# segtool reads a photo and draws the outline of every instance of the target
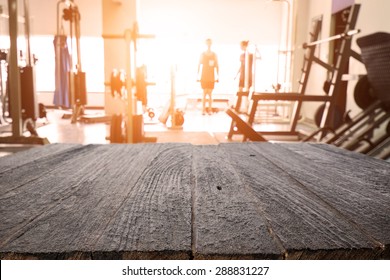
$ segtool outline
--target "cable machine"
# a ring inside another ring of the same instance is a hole
[[[0,137],[0,143],[21,144],[45,144],[49,143],[47,139],[38,137],[35,127],[35,122],[38,117],[38,106],[36,101],[34,67],[33,66],[33,56],[31,55],[30,44],[29,6],[28,0],[23,0],[24,12],[24,23],[26,43],[26,54],[25,65],[20,65],[19,60],[20,55],[17,42],[18,34],[18,0],[8,0],[9,24],[10,49],[8,55],[8,73],[9,107],[10,115],[12,119],[12,136]],[[30,131],[31,137],[23,136],[24,126]]]
[[[54,41],[56,61],[55,90],[53,103],[58,106],[72,109],[71,123],[75,123],[83,112],[83,108],[87,103],[86,74],[82,70],[80,40],[80,23],[81,17],[78,7],[73,0],[61,0],[57,2],[57,32]],[[65,33],[64,22],[69,22],[69,40]],[[68,48],[68,41],[70,45]]]

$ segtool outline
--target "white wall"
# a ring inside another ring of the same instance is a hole
[[[164,29],[165,34],[174,34],[199,40],[203,40],[208,37],[214,38],[217,42],[233,44],[245,39],[262,44],[274,44],[280,40],[281,24],[282,20],[281,13],[284,8],[283,2],[272,2],[265,0],[155,0],[140,0],[140,27],[148,32]]]

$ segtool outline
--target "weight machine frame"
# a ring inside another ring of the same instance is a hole
[[[351,49],[351,37],[361,31],[355,29],[360,8],[360,4],[354,4],[351,8],[345,32],[322,40],[318,40],[319,35],[322,23],[322,18],[316,19],[310,34],[310,42],[303,45],[306,50],[298,92],[294,93],[272,93],[250,92],[238,92],[237,95],[235,107],[227,110],[227,114],[232,118],[230,129],[227,138],[231,140],[234,134],[244,134],[244,140],[258,141],[253,132],[261,135],[262,141],[266,140],[263,136],[301,136],[297,130],[297,126],[303,101],[304,102],[324,102],[325,106],[320,125],[320,132],[316,135],[318,142],[326,135],[322,130],[329,127],[333,120],[332,114],[335,109],[335,102],[339,93],[343,74],[351,57],[361,61],[360,55]],[[252,127],[259,101],[270,100],[277,101],[282,100],[295,102],[290,122],[290,127],[288,131],[266,131],[256,132]],[[331,73],[331,79],[328,95],[310,95],[306,94],[306,89],[311,68],[314,62],[323,67]],[[341,40],[340,49],[334,66],[323,61],[315,55],[316,46],[323,43],[335,40]],[[251,103],[247,121],[242,120],[238,112],[243,96],[248,96]]]
[[[363,100],[367,103],[358,102],[363,111],[353,118],[348,118],[348,121],[335,131],[330,130],[325,132],[332,132],[321,140],[322,142],[344,148],[352,151],[356,151],[383,159],[389,158],[389,154],[376,153],[384,149],[389,145],[390,135],[390,91],[389,72],[385,70],[390,68],[390,57],[389,53],[390,47],[390,33],[378,32],[357,39],[357,43],[361,50],[361,57],[367,71],[367,75],[362,76],[357,85],[362,81],[367,84],[363,89],[355,87],[355,94],[362,92],[371,98]],[[386,124],[387,124],[382,135],[378,133],[374,136],[374,131],[378,128]],[[311,140],[319,130],[308,137],[305,141]],[[358,94],[355,98],[360,96]]]
[[[9,22],[10,52],[9,50],[9,69],[8,76],[10,91],[12,98],[10,97],[12,128],[12,136],[0,137],[0,143],[11,144],[31,144],[39,145],[48,144],[49,142],[46,138],[42,138],[32,134],[30,137],[23,136],[23,127],[22,106],[22,96],[21,75],[20,68],[18,64],[18,46],[17,42],[18,32],[18,0],[8,0]],[[27,66],[23,68],[25,71],[33,71],[31,63],[30,40],[29,9],[28,0],[24,0],[25,33],[27,49]],[[35,132],[35,120],[26,119],[26,125],[32,125],[32,128]],[[35,88],[32,88],[33,92],[32,100],[28,100],[33,102],[32,106],[36,107],[35,92]],[[34,84],[33,73],[31,72],[31,82]],[[36,114],[38,109],[36,108],[34,114]]]
[[[126,102],[127,103],[126,110],[127,117],[126,120],[126,130],[127,134],[126,141],[128,143],[135,143],[134,130],[134,118],[137,116],[133,114],[135,110],[135,103],[133,102],[134,96],[134,92],[136,78],[135,77],[136,63],[137,41],[139,39],[150,39],[155,38],[155,35],[149,34],[139,34],[138,22],[134,21],[132,29],[126,29],[123,34],[102,34],[103,39],[124,39],[126,44],[126,88],[127,95]],[[110,124],[116,127],[122,127],[112,123],[118,121],[122,122],[122,118],[113,117]],[[146,142],[155,142],[154,138],[143,137]],[[111,129],[111,134],[117,130]],[[112,134],[109,138],[113,137]],[[113,138],[118,139],[116,136]]]
[[[85,72],[82,71],[80,37],[80,13],[77,4],[74,3],[74,0],[61,0],[57,2],[57,33],[55,37],[64,36],[63,27],[60,23],[63,19],[60,19],[60,8],[62,3],[68,6],[68,19],[64,19],[69,21],[70,43],[71,43],[69,56],[70,70],[68,74],[69,83],[68,83],[70,99],[70,106],[72,109],[71,123],[74,124],[83,113],[83,107],[87,102],[87,93],[85,76]],[[56,72],[60,74],[60,45],[57,41],[55,45],[56,61]],[[73,42],[75,38],[76,44],[76,52],[74,51]],[[58,88],[60,83],[56,83],[56,90],[60,90]],[[74,61],[74,54],[76,53],[77,61]]]

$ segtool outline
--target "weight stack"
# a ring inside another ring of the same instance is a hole
[[[28,66],[19,68],[20,72],[21,95],[22,117],[24,119],[28,119],[30,118],[34,120],[38,119],[38,105],[36,101],[35,90],[35,69],[31,66]]]
[[[86,73],[84,72],[79,72],[75,73],[70,73],[70,75],[73,75],[74,87],[74,91],[76,103],[80,105],[86,105],[87,103],[87,98],[86,79]],[[70,81],[73,79],[69,79]],[[71,84],[70,87],[71,89]]]

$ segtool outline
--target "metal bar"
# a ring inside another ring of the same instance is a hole
[[[30,25],[29,6],[29,2],[28,0],[24,0],[23,5],[24,3],[24,7],[25,25],[25,35],[26,43],[27,61],[27,66],[32,66],[31,50],[30,43]]]
[[[375,149],[375,148],[379,146],[383,143],[388,139],[390,138],[390,136],[389,134],[385,134],[375,140],[375,142],[370,145],[362,150],[358,151],[361,153],[367,154],[368,153]]]
[[[176,99],[175,101],[176,95],[176,74],[177,72],[176,65],[171,65],[170,77],[171,87],[170,107],[170,111],[171,123],[171,128],[175,128],[177,125],[175,119],[175,113]]]
[[[82,71],[81,58],[81,54],[80,37],[81,37],[80,30],[80,14],[77,6],[75,6],[75,17],[74,21],[75,29],[76,45],[77,57],[77,64],[76,69],[81,72]]]
[[[379,117],[383,117],[383,115],[386,115],[386,111],[381,110],[374,112],[371,114],[366,116],[367,119],[364,122],[362,121],[358,123],[355,123],[355,125],[338,139],[338,140],[332,143],[333,145],[338,146],[342,146],[347,142],[352,140],[349,140],[355,136],[358,132],[363,130],[367,125],[371,125]]]
[[[22,126],[21,103],[21,99],[20,80],[18,64],[18,49],[17,45],[18,29],[17,0],[8,0],[9,18],[9,24],[10,46],[9,69],[9,82],[11,97],[11,103],[12,131],[13,137],[18,137],[22,136]]]
[[[343,134],[335,141],[332,143],[331,144],[338,147],[343,146],[345,142],[351,141],[351,137],[352,139],[356,133],[361,130],[366,126],[369,121],[370,120],[365,120],[365,122],[361,122],[357,123],[351,127],[351,129],[347,131]],[[382,112],[376,112],[376,114],[381,115]],[[373,117],[371,116],[367,116],[369,119]]]
[[[336,35],[323,39],[315,41],[309,43],[305,43],[301,46],[304,48],[307,48],[315,46],[321,44],[337,40],[346,38],[347,37],[352,37],[352,36],[357,34],[361,32],[360,31],[359,29],[353,29],[355,30],[350,30],[346,32]]]
[[[125,34],[103,34],[102,37],[104,39],[125,39]],[[153,34],[139,34],[135,37],[137,37],[137,39],[153,39],[157,37]]]
[[[133,43],[131,34],[131,30],[127,29],[125,32],[124,37],[126,44],[126,69],[127,77],[126,81],[127,101],[127,143],[134,143],[134,139],[133,130],[134,126],[133,121],[133,114],[134,110],[133,105],[133,83],[132,74],[133,76],[132,66],[135,62],[134,59],[135,55],[135,51],[132,47],[132,43]]]
[[[308,55],[304,57],[304,66],[302,71],[300,83],[298,91],[301,95],[305,95],[306,90],[311,69],[314,56],[315,58],[315,51],[316,47],[312,47],[306,51]],[[295,102],[293,106],[290,123],[290,132],[296,131],[298,121],[300,117],[300,113],[302,106],[302,102]],[[311,40],[317,40],[322,26],[322,16],[321,18],[316,19],[314,23],[313,29],[311,33]]]
[[[349,150],[353,150],[353,149],[358,143],[362,141],[364,136],[370,133],[374,130],[380,125],[389,119],[390,115],[390,112],[385,113],[387,114],[381,116],[380,118],[376,120],[365,129],[361,132],[359,133],[357,137],[356,137],[350,142],[343,145],[341,146]]]
[[[338,97],[342,84],[342,77],[350,60],[349,51],[351,48],[351,36],[343,36],[340,46],[340,50],[337,56],[335,65],[335,69],[332,74],[331,82],[329,91],[329,95],[332,99],[328,102],[326,102],[321,121],[320,127],[324,127],[328,126],[331,121],[332,117],[332,113],[335,107],[335,102]],[[349,34],[350,31],[355,32],[354,29],[356,25],[360,9],[360,4],[354,4],[351,8],[351,10],[345,30],[346,30],[345,34]],[[325,137],[325,132],[318,135],[318,141]]]
[[[235,120],[237,129],[247,138],[252,141],[262,142],[266,142],[267,140],[260,134],[255,131],[250,124],[241,119],[242,118],[238,115],[232,110],[231,109],[227,109],[226,113],[233,119]]]
[[[256,113],[259,100],[260,99],[253,99],[251,100],[252,104],[251,109],[249,113],[248,123],[251,125],[253,124],[255,117],[255,115]],[[253,95],[252,96],[253,98]]]
[[[264,136],[299,136],[300,133],[299,132],[283,131],[258,131],[256,132]]]
[[[324,62],[320,59],[316,57],[313,58],[314,62],[315,62],[321,66],[327,69],[327,70],[331,72],[335,70],[335,68],[327,63]]]
[[[388,159],[390,156],[390,135],[388,135],[388,138],[381,142],[383,143],[376,145],[376,147],[367,153],[367,155],[372,156],[373,156],[376,158],[384,159]],[[387,149],[387,153],[386,151]]]
[[[332,129],[328,127],[323,127],[325,128],[320,128],[313,132],[308,136],[303,139],[302,142],[307,142],[311,140],[317,135],[320,133],[322,133],[324,131],[328,132],[329,131],[333,132],[333,130]]]
[[[343,125],[339,128],[336,131],[336,135],[327,140],[326,139],[326,143],[330,144],[337,140],[341,137],[349,130],[354,126],[370,115],[376,110],[382,106],[382,102],[378,101],[377,101],[373,104],[353,118],[352,122]]]
[[[275,100],[294,101],[323,102],[329,101],[332,97],[325,95],[303,95],[299,93],[254,93],[252,97],[253,100],[272,100],[277,101]]]
[[[60,15],[59,17],[60,11],[59,13],[61,3],[65,0],[61,0],[57,2],[57,35],[60,35]]]
[[[123,34],[103,34],[102,37],[104,39],[125,39],[125,35]]]
[[[244,92],[240,91],[236,93],[236,99],[234,109],[237,113],[238,111],[239,113],[242,102],[242,97],[245,96],[249,96],[249,92]],[[230,128],[227,137],[227,139],[232,139],[232,137],[234,134],[238,134],[237,131],[235,131],[236,124],[233,118],[232,117]]]
[[[350,50],[349,53],[349,55],[358,61],[362,63],[363,63],[363,62],[362,58],[360,54],[352,50]]]
[[[390,156],[390,149],[388,149],[388,150],[383,153],[382,153],[375,157],[380,159],[387,160]]]

